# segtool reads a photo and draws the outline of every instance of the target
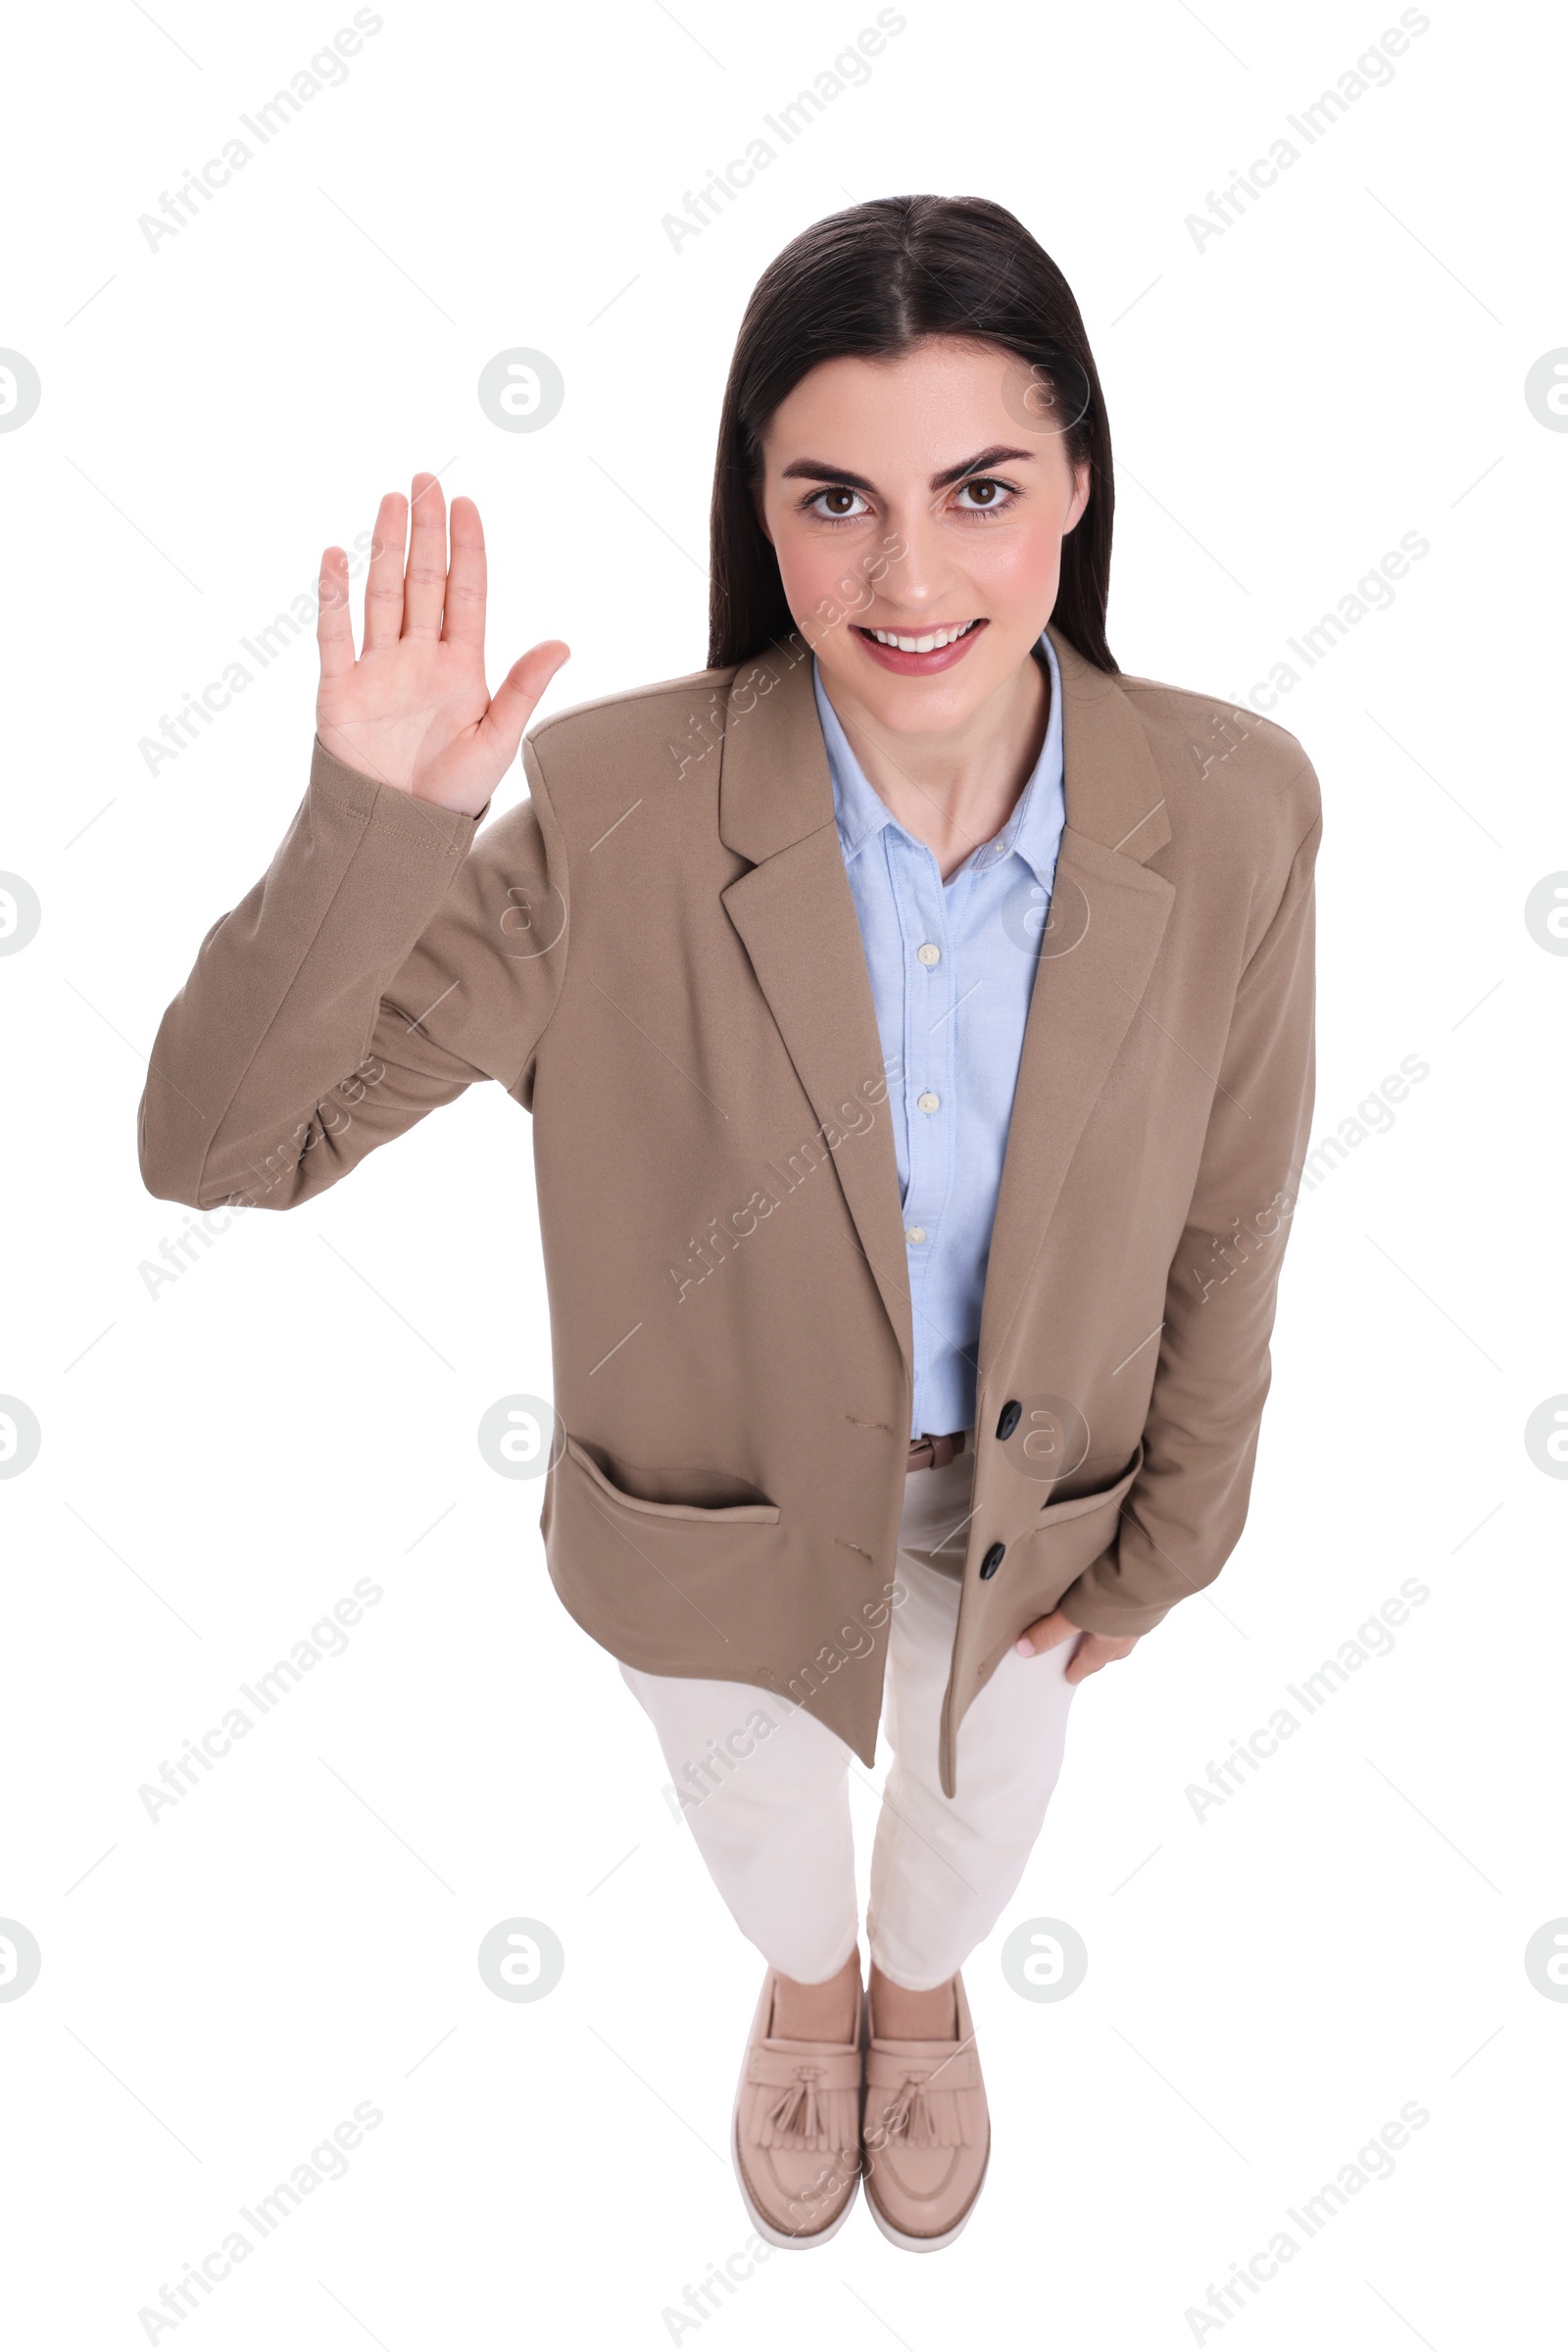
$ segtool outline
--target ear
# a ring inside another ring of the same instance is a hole
[[[1074,487],[1063,528],[1064,536],[1077,526],[1087,509],[1092,486],[1092,469],[1087,460],[1074,465]]]

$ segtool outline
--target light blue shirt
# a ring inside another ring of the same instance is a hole
[[[977,1353],[987,1263],[1027,1016],[1064,821],[1060,673],[1048,636],[1039,641],[1051,674],[1051,712],[1041,756],[1008,821],[992,840],[976,848],[944,885],[934,852],[901,825],[862,773],[813,661],[813,682],[832,781],[838,832],[863,942],[887,1076],[903,1205],[915,1349],[910,1437],[971,1429],[975,1422]]]

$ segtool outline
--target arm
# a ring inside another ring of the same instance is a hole
[[[474,840],[476,825],[564,648],[548,642],[517,662],[492,700],[483,676],[484,549],[477,514],[467,500],[454,506],[450,572],[441,493],[428,475],[416,492],[407,572],[402,559],[406,501],[383,500],[367,590],[365,651],[355,662],[344,552],[328,549],[321,576],[319,727],[308,792],[266,875],[211,931],[157,1034],[137,1125],[142,1175],[151,1192],[205,1207],[229,1200],[287,1208],[326,1188],[367,1153],[482,1076],[520,1090],[561,984],[563,909],[536,806],[525,802]]]
[[[1079,1630],[1086,1632],[1070,1680],[1125,1652],[1176,1603],[1217,1578],[1245,1525],[1262,1410],[1270,1380],[1269,1347],[1281,1264],[1309,1131],[1314,1086],[1314,863],[1322,825],[1318,814],[1298,848],[1280,906],[1241,977],[1188,1221],[1169,1273],[1161,1346],[1144,1433],[1145,1458],[1124,1504],[1118,1541],[1070,1587],[1054,1614],[1029,1629],[1019,1643],[1040,1651]]]

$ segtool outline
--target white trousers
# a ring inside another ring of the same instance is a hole
[[[913,1991],[944,1984],[991,1931],[1019,1884],[1060,1771],[1072,1686],[1064,1678],[1076,1638],[1036,1658],[1009,1650],[958,1727],[956,1797],[944,1796],[938,1777],[938,1739],[957,1608],[973,1474],[973,1441],[951,1465],[907,1473],[897,1565],[905,1597],[893,1606],[881,1726],[891,1751],[872,1850],[866,1928],[871,1959],[890,1981]],[[731,1681],[664,1677],[623,1665],[620,1671],[651,1718],[704,1861],[739,1927],[771,1966],[798,1982],[820,1983],[838,1973],[858,1946],[858,1921],[848,1775],[860,1769],[849,1745],[786,1695]]]

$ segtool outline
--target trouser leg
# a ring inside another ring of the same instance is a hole
[[[714,1884],[741,1930],[773,1968],[800,1983],[822,1983],[837,1974],[858,1946],[858,1912],[848,1784],[851,1749],[809,1713],[764,1689],[726,1681],[663,1677],[621,1664],[621,1673],[654,1723],[684,1815]]]
[[[873,1849],[867,1925],[872,1958],[891,1981],[915,1991],[946,1983],[995,1925],[1019,1884],[1060,1771],[1072,1687],[1064,1678],[1074,1642],[1028,1660],[1009,1650],[958,1727],[956,1797],[944,1796],[938,1775],[941,1712],[950,1667],[960,1587],[932,1560],[961,1560],[973,1453],[942,1470],[909,1474],[898,1570],[906,1596],[893,1608],[882,1725],[893,1752]],[[809,1713],[764,1689],[732,1682],[654,1676],[623,1664],[621,1674],[650,1715],[703,1858],[737,1925],[770,1964],[799,1983],[824,1983],[856,1949],[858,1918],[848,1784],[851,1749]]]
[[[893,1751],[873,1848],[867,1929],[871,1957],[885,1976],[909,1990],[927,1989],[947,1982],[996,1924],[1021,1880],[1060,1771],[1069,1706],[1076,1687],[1064,1680],[1073,1641],[1031,1659],[1009,1650],[963,1719],[956,1740],[956,1797],[943,1795],[938,1775],[940,1724],[959,1597],[958,1584],[913,1551],[901,1547],[898,1571],[908,1596],[894,1608],[882,1723]]]

